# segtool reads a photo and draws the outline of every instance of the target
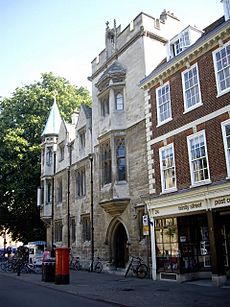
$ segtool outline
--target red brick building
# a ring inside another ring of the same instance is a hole
[[[230,272],[230,21],[226,15],[215,22],[201,32],[197,29],[189,26],[167,43],[167,58],[151,74],[141,81],[141,87],[146,90],[146,127],[148,158],[149,195],[145,197],[150,217],[153,222],[152,233],[152,271],[154,279],[160,279],[185,280],[195,278],[212,278],[214,284],[218,286],[225,281]]]

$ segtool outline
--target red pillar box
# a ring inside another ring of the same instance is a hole
[[[70,249],[69,248],[59,247],[61,248],[56,248],[55,252],[56,258],[56,265],[55,280],[55,284],[69,284],[69,253]]]

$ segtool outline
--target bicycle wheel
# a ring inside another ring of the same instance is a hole
[[[101,262],[97,262],[95,265],[94,270],[95,272],[100,273],[101,273],[101,272],[103,268],[103,266]]]
[[[75,262],[74,269],[77,271],[81,270],[81,264],[79,262]]]
[[[25,274],[29,273],[29,267],[28,269],[27,265],[23,265],[20,269],[20,273]]]
[[[137,277],[141,279],[145,278],[147,275],[148,271],[148,267],[144,264],[140,264],[137,268]]]

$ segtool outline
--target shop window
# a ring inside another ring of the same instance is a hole
[[[191,135],[187,138],[189,155],[190,169],[190,170],[192,185],[202,184],[203,183],[210,183],[210,178],[208,161],[207,148],[206,142],[205,131],[202,131],[195,134]]]
[[[167,218],[163,219],[157,219],[155,223],[156,237],[156,241],[157,261],[157,265],[158,271],[171,272],[177,272],[179,269],[179,254],[178,237],[177,222],[176,218]]]
[[[181,256],[181,262],[180,264],[182,273],[185,272],[201,271],[210,270],[211,263],[210,250],[209,235],[208,231],[207,218],[205,214],[201,214],[199,215],[178,217],[179,245]]]
[[[176,189],[176,178],[175,165],[174,148],[174,144],[170,144],[166,146],[159,149],[160,161],[161,174],[161,178],[162,192],[168,192],[173,190],[174,192]]]
[[[221,95],[226,93],[229,92],[230,88],[230,72],[229,74],[230,68],[230,44],[229,42],[223,46],[215,51],[213,53],[213,58],[215,71],[217,87],[218,95]]]
[[[184,106],[185,112],[189,111],[201,105],[202,105],[201,98],[200,87],[198,71],[198,67],[196,63],[193,66],[182,73],[183,94],[184,98]]]

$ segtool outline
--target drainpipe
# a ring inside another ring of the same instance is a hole
[[[91,205],[91,266],[90,270],[93,271],[94,255],[94,220],[93,203],[93,155],[91,154],[88,155],[90,162],[90,182],[91,192],[90,196],[91,202],[90,201]]]
[[[53,247],[54,243],[54,178],[56,170],[56,151],[54,150],[53,155],[54,153],[53,158],[53,167],[52,184],[52,199],[51,216],[51,221],[52,225],[51,230],[51,247]],[[55,147],[53,147],[54,148],[55,150]]]
[[[69,153],[69,166],[67,168],[67,245],[69,249],[70,247],[70,169],[72,162],[72,145],[69,141],[68,145]]]

